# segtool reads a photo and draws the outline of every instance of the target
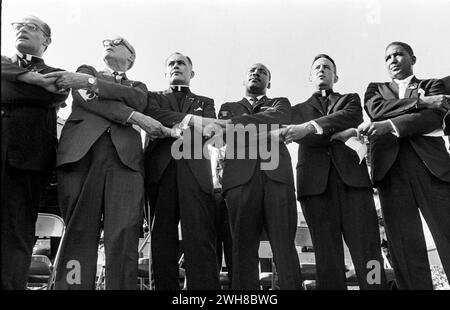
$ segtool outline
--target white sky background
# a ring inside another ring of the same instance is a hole
[[[305,101],[312,92],[308,79],[312,58],[319,53],[329,54],[336,62],[340,80],[333,88],[340,93],[357,92],[363,98],[368,83],[372,81],[387,81],[388,77],[384,63],[384,49],[390,41],[404,41],[412,46],[418,59],[413,71],[420,78],[442,77],[450,75],[450,0],[444,0],[274,0],[92,0],[60,1],[54,0],[2,0],[1,55],[10,55],[14,53],[14,35],[10,23],[18,20],[27,15],[36,15],[48,23],[52,30],[53,41],[44,56],[47,63],[52,66],[74,71],[82,64],[89,64],[99,69],[103,68],[101,40],[118,35],[126,37],[137,50],[137,58],[134,66],[128,73],[129,78],[145,82],[150,90],[164,90],[168,86],[164,76],[164,61],[169,54],[178,51],[190,56],[194,64],[195,77],[191,82],[191,89],[194,93],[214,98],[217,112],[223,102],[240,100],[244,94],[243,81],[246,70],[252,63],[263,62],[272,72],[272,87],[268,92],[269,97],[283,96],[288,98],[292,105]],[[289,147],[295,168],[297,145],[292,143]],[[60,110],[59,115],[66,119],[70,113],[70,106]]]

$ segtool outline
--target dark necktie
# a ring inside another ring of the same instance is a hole
[[[251,104],[253,109],[254,109],[258,102],[258,101],[257,97],[251,97],[249,98],[250,104]]]
[[[30,60],[27,59],[27,55],[23,55],[23,57],[17,55],[17,62],[19,66],[23,68],[27,68],[36,63],[40,61],[40,59],[36,57],[32,56],[31,56]]]
[[[121,80],[126,80],[126,77],[124,73],[119,73],[116,71],[115,70],[112,74],[114,78],[116,83],[120,83],[123,81]]]

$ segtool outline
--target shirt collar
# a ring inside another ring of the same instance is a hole
[[[245,96],[245,97],[249,102],[250,104],[251,102],[251,100],[250,99],[255,97],[249,96]],[[260,100],[262,100],[260,99],[266,95],[260,95],[256,97],[258,102]]]
[[[325,90],[319,90],[315,92],[314,91],[314,95],[318,96],[319,97],[327,97],[334,92],[333,91],[332,89],[325,89],[327,90],[323,89]]]
[[[21,58],[23,59],[27,59],[25,60],[30,61],[34,58],[39,59],[37,60],[42,60],[42,58],[35,55],[28,54],[24,54],[18,51],[16,51],[16,55]]]
[[[394,79],[392,80],[396,83],[399,84],[408,85],[411,81],[413,79],[414,75],[410,75],[410,76],[402,80]]]
[[[120,75],[125,76],[125,72],[123,71],[117,71],[110,69],[112,68],[106,67],[106,71],[110,73],[112,76],[114,71],[115,72],[116,72]]]

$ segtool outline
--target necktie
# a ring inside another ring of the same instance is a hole
[[[259,100],[255,97],[250,97],[250,99],[249,99],[252,106],[253,109],[256,105],[258,101]]]
[[[115,70],[112,74],[115,79],[116,82],[121,83],[122,79],[125,79],[124,73],[119,73],[116,71]]]
[[[18,58],[18,65],[23,68],[26,68],[29,64],[27,60],[23,58],[19,57]]]

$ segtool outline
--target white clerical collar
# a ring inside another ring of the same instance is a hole
[[[254,98],[254,97],[249,96],[245,96],[245,97],[249,102],[250,104],[251,102],[251,100],[249,99]],[[256,97],[257,98],[257,102],[258,101],[263,97],[266,95],[261,95]]]
[[[16,51],[16,55],[21,58],[24,59],[28,60],[26,61],[31,61],[33,57],[40,59],[42,59],[41,57],[34,55],[28,54],[24,54],[18,51]]]
[[[394,82],[396,82],[398,84],[408,85],[412,79],[413,79],[414,75],[410,75],[410,76],[402,80],[394,79],[393,78]]]

